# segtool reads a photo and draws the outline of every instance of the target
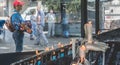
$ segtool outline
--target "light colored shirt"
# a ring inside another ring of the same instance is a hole
[[[55,17],[56,19],[55,14],[48,13],[46,16],[48,24],[49,23],[55,23]]]
[[[45,21],[44,23],[45,17],[44,11],[40,10],[39,12],[38,10],[38,15],[36,15],[41,17],[40,22],[41,22],[40,25],[42,25],[44,28],[45,24]]]

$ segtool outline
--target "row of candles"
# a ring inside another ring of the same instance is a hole
[[[59,54],[59,58],[61,58],[65,56],[65,52],[66,52],[64,47],[68,45],[70,45],[68,48],[67,55],[71,55],[72,53],[72,46],[73,42],[74,41],[70,40],[69,44],[62,44],[60,41],[57,45],[57,46],[60,50]],[[54,60],[53,61],[57,59],[58,57],[56,56],[58,56],[56,51],[55,50],[55,49],[52,45],[51,48],[47,47],[46,47],[44,52],[47,52],[52,51],[52,59],[50,60]],[[39,56],[41,56],[38,50],[36,50],[36,55],[40,61],[41,57]]]
[[[58,42],[57,47],[59,48],[63,48],[65,46],[74,44],[73,43],[73,39],[71,39],[69,43],[70,44],[63,44],[60,42]],[[50,49],[50,47],[46,47],[45,50],[47,52],[55,49],[53,45],[52,45]],[[39,55],[39,53],[37,49],[36,51],[36,55]],[[63,49],[62,51],[64,51]]]

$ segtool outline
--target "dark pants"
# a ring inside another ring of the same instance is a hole
[[[16,52],[21,52],[23,49],[23,42],[24,32],[18,31],[14,31],[13,33],[13,37],[16,47]]]
[[[64,37],[68,37],[69,35],[69,24],[62,24],[62,28]]]
[[[69,29],[69,24],[62,24],[62,27],[63,31],[68,31]]]

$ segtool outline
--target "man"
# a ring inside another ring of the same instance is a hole
[[[45,25],[44,20],[45,16],[43,11],[41,10],[39,6],[37,8],[38,13],[37,16],[37,40],[36,38],[37,43],[35,43],[35,45],[39,45],[40,43],[40,38],[44,38],[43,39],[46,44],[45,45],[46,47],[48,45],[48,41],[44,33],[43,32],[44,29],[43,29]]]
[[[30,16],[30,20],[32,24],[32,34],[30,36],[30,40],[34,40],[34,37],[36,33],[36,26],[37,24],[35,15],[35,11],[33,9],[31,12],[32,15]]]
[[[40,40],[43,39],[44,41],[44,46],[48,46],[48,41],[44,33],[43,32],[43,28],[41,24],[41,23],[40,19],[41,20],[40,16],[41,15],[37,16],[37,24],[36,28],[37,26],[36,31],[36,44],[34,45],[39,45],[40,44],[41,46]]]
[[[69,17],[68,13],[66,14],[65,15],[63,19],[62,24],[63,36],[66,38],[70,37],[69,36]]]
[[[46,16],[48,24],[48,37],[52,37],[51,36],[53,37],[55,33],[55,26],[56,18],[54,12],[53,14],[53,9],[50,9],[50,11]]]
[[[45,15],[44,12],[39,5],[37,8],[38,13],[37,16],[40,16],[41,19],[40,20],[41,23],[40,24],[43,28],[45,25],[45,21],[44,23],[45,19]]]
[[[21,27],[21,24],[25,23],[24,22],[23,18],[22,18],[20,13],[19,13],[22,9],[22,7],[24,3],[18,0],[16,0],[13,2],[13,6],[15,10],[14,11],[14,12],[11,17],[11,22],[15,30],[13,33],[13,37],[16,47],[16,52],[21,52],[23,49],[23,42],[24,32],[24,28]]]

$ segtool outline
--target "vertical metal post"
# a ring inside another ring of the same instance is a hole
[[[87,0],[81,0],[81,37],[84,38],[85,36],[84,25],[87,21]]]
[[[14,0],[7,0],[8,2],[8,9],[9,7],[8,11],[9,9],[8,13],[9,11],[9,15],[10,17],[13,12],[12,9],[13,9],[13,5],[12,4]]]
[[[105,22],[105,6],[103,4],[103,23],[104,21],[103,26]],[[105,25],[104,28],[105,30]]]
[[[72,43],[72,57],[74,61],[74,59],[76,54],[75,51],[75,43]]]
[[[61,0],[61,4],[60,2],[61,8],[61,22],[63,23],[66,16],[66,11],[65,0]]]
[[[96,10],[95,15],[95,27],[96,25],[95,30],[96,35],[97,34],[100,28],[99,27],[99,4],[100,0],[95,0],[95,12]]]
[[[62,32],[64,37],[68,37],[68,26],[67,28],[68,24],[66,18],[66,0],[61,0],[61,20],[62,28]]]
[[[102,65],[105,65],[105,52],[103,52],[103,61]]]
[[[100,2],[99,7],[99,20],[100,22],[99,23],[100,29],[104,29],[104,25],[103,16],[104,11],[102,10],[104,9],[103,6],[103,2]]]

